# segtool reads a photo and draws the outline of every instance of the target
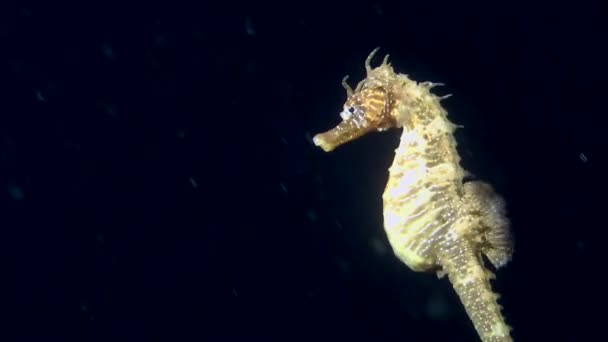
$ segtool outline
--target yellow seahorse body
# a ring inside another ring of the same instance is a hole
[[[370,54],[365,63],[367,76],[353,91],[346,83],[346,76],[342,82],[348,97],[341,115],[343,120],[335,128],[314,137],[314,143],[327,152],[368,132],[381,131],[394,127],[403,128],[400,144],[389,172],[389,178],[383,195],[384,215],[384,228],[395,255],[414,271],[436,271],[440,277],[446,274],[460,298],[482,341],[511,341],[510,329],[505,322],[489,282],[494,276],[484,265],[482,254],[498,269],[511,259],[513,247],[503,201],[488,184],[478,181],[463,182],[466,172],[462,169],[453,133],[457,126],[448,120],[447,113],[440,103],[441,98],[431,93],[431,88],[436,85],[430,82],[418,83],[401,74],[394,72],[386,57],[380,67],[372,68],[369,64],[377,49]]]

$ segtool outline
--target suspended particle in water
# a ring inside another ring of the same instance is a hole
[[[46,102],[46,100],[43,96],[40,90],[36,89],[34,90],[36,98],[36,99],[41,102]]]
[[[24,193],[21,187],[14,183],[10,183],[7,185],[7,189],[10,196],[15,200],[23,200],[24,198]]]
[[[115,59],[115,54],[113,50],[109,45],[104,43],[101,48],[103,53],[108,59],[113,60]]]
[[[252,26],[252,20],[250,16],[247,16],[245,19],[245,25],[246,33],[249,35],[253,35],[256,33]]]

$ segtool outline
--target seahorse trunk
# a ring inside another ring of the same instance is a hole
[[[477,332],[483,342],[511,342],[510,332],[511,328],[506,324],[501,313],[501,306],[497,303],[498,295],[491,290],[490,280],[494,278],[493,274],[484,267],[480,256],[475,254],[471,245],[465,241],[447,240],[440,256],[443,272],[447,273],[449,278]]]

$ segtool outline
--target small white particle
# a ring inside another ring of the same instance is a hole
[[[350,264],[347,260],[338,257],[335,261],[335,263],[340,272],[344,273],[345,274],[350,274],[352,268]]]
[[[284,183],[280,183],[281,190],[283,193],[287,193],[288,191],[287,187]]]
[[[317,220],[318,217],[314,209],[308,209],[307,214],[308,219],[313,222]]]
[[[14,184],[8,184],[7,189],[10,196],[15,200],[23,200],[24,198],[24,193],[22,189],[18,185]]]
[[[248,35],[253,35],[256,33],[252,26],[252,20],[250,16],[247,16],[245,20],[245,25],[246,31]]]
[[[577,247],[582,250],[584,248],[584,244],[583,241],[579,240],[578,242],[577,240]]]
[[[115,59],[115,55],[114,52],[111,47],[108,46],[110,45],[104,44],[102,46],[102,51],[106,57],[112,60]]]
[[[39,90],[35,89],[34,91],[35,91],[36,98],[37,100],[42,102],[46,102],[46,99],[44,98]]]
[[[288,144],[287,140],[283,137],[281,137],[281,140],[283,144],[287,145]]]
[[[343,228],[342,224],[337,220],[336,219],[335,224],[338,229],[338,230],[342,230]]]
[[[587,157],[582,153],[580,153],[579,156],[582,161],[583,163],[584,161],[584,163],[588,161]]]
[[[179,138],[184,138],[185,136],[185,135],[184,131],[180,130],[177,132],[178,139]]]
[[[383,14],[383,9],[379,6],[381,5],[376,4],[372,6],[374,7],[376,13],[379,15]]]
[[[434,295],[427,301],[426,306],[426,314],[433,319],[444,319],[448,316],[449,312],[449,307],[446,301],[443,297],[438,295]]]
[[[198,186],[197,182],[195,181],[193,177],[189,177],[191,178],[189,179],[191,184],[194,188],[197,188]]]
[[[238,294],[236,288],[235,289],[234,287],[232,292],[234,296],[238,296]]]
[[[388,252],[388,250],[384,243],[379,239],[377,238],[372,238],[370,241],[370,246],[374,252],[378,255],[386,255]]]
[[[106,112],[109,116],[113,118],[117,118],[118,117],[118,113],[116,109],[113,105],[109,104],[104,104],[104,107]]]

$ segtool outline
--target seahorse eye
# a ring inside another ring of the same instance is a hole
[[[356,108],[353,106],[346,105],[344,108],[344,109],[340,114],[340,116],[343,120],[347,120],[348,119],[360,109]]]

